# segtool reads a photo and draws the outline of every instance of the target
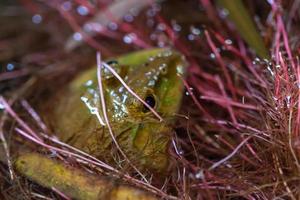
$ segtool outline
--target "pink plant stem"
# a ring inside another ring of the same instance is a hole
[[[15,179],[15,174],[13,169],[13,165],[10,154],[10,149],[8,144],[4,135],[4,123],[7,116],[7,113],[5,113],[1,116],[0,121],[0,140],[2,144],[3,148],[3,149],[5,152],[6,159],[9,173],[11,181]],[[1,101],[0,103],[1,105]],[[10,101],[9,103],[11,103]]]
[[[230,75],[225,65],[225,64],[222,59],[221,56],[217,50],[217,49],[210,36],[208,32],[209,31],[205,31],[205,35],[208,43],[210,47],[215,55],[217,60],[221,67],[224,73],[226,80],[227,83],[232,95],[233,95],[234,99],[236,98],[235,91]]]
[[[236,55],[242,58],[244,61],[247,67],[257,80],[261,83],[263,87],[266,87],[267,84],[266,83],[262,78],[257,72],[254,67],[251,61],[248,56],[244,53],[243,53],[238,49],[232,45],[227,44],[225,41],[225,40],[222,35],[221,35],[217,32],[216,31],[212,31],[214,34],[216,38],[219,42],[226,47],[226,49],[230,51]]]
[[[54,187],[51,188],[51,189],[60,196],[64,199],[66,200],[70,200],[72,199],[65,194],[60,191]]]
[[[24,98],[22,101],[21,99],[21,104],[25,109],[31,116],[35,121],[40,128],[45,132],[48,132],[47,127],[43,122],[39,115],[37,113]]]
[[[20,0],[20,5],[21,3],[23,7],[25,7],[28,12],[33,13],[37,13],[39,9],[39,7],[38,2],[37,2],[30,0]]]
[[[223,103],[227,103],[226,102],[233,106],[235,106],[241,108],[253,110],[260,110],[257,106],[248,104],[245,104],[237,102],[230,100],[226,101],[223,99],[219,97],[203,96],[199,97],[202,99],[209,100],[211,100],[221,105],[221,106],[225,104]]]
[[[76,158],[78,158],[87,162],[94,164],[94,165],[102,167],[111,171],[115,171],[115,169],[108,165],[102,162],[101,163],[91,160],[79,155],[66,150],[61,149],[47,144],[33,137],[29,134],[22,130],[18,128],[15,128],[15,129],[19,134],[28,139],[36,143],[37,144],[42,146],[50,150],[59,152],[67,156],[73,156]]]
[[[183,77],[179,75],[179,76],[188,92],[191,96],[195,104],[201,112],[210,117],[211,119],[212,117],[210,115],[203,107],[197,99],[194,94],[191,90],[190,87],[186,81]]]
[[[253,161],[246,155],[243,153],[241,153],[240,157],[249,163],[254,166],[257,166],[257,164]],[[227,140],[222,137],[218,137],[218,140],[225,144],[226,145],[231,149],[234,150],[234,146],[227,141]],[[245,138],[241,137],[240,136],[240,135],[237,136],[243,140]]]
[[[275,59],[276,65],[279,65],[279,58],[280,42],[280,38],[281,34],[280,29],[276,29],[275,40],[274,39],[275,45]]]
[[[289,79],[288,67],[284,61],[283,56],[282,58],[282,54],[283,53],[279,52],[279,61],[280,65],[283,69],[283,74],[284,76],[286,81],[290,80]]]
[[[74,30],[82,35],[84,41],[92,47],[103,52],[107,55],[111,55],[110,51],[109,51],[98,43],[98,42],[91,37],[82,30],[81,28],[73,18],[70,13],[69,13],[65,11],[60,8],[60,6],[59,4],[56,8],[61,14],[68,22],[73,29]]]
[[[217,16],[216,14],[217,12],[215,6],[214,7],[211,1],[212,0],[199,0],[200,4],[202,4],[206,11],[211,22],[215,23],[217,27],[220,27],[221,26],[220,21]]]
[[[268,143],[273,144],[272,142],[271,142],[267,139],[265,138],[270,138],[270,134],[269,136],[268,134],[253,127],[243,124],[242,124],[239,123],[235,125],[240,129],[245,129],[254,133],[256,137],[261,139]],[[215,123],[219,125],[232,125],[232,123],[227,121],[221,120],[218,120],[214,121],[209,121],[207,122],[214,123]],[[206,119],[205,121],[207,121]]]
[[[298,99],[297,118],[295,123],[296,123],[295,129],[296,137],[299,137],[300,129],[300,92],[298,92]],[[298,60],[297,67],[297,87],[299,91],[300,89],[300,67],[299,62]]]
[[[141,35],[138,30],[134,30],[136,29],[130,24],[126,23],[121,23],[120,25],[120,29],[125,32],[128,33],[133,32],[138,36],[135,38],[133,38],[133,44],[134,44],[139,47],[144,48],[149,48],[153,45],[151,45],[147,43],[143,40],[139,38],[139,35]],[[105,12],[104,10],[106,16],[112,21],[110,22],[116,22],[114,23],[118,24],[120,20],[115,17],[110,11],[110,10],[106,8]],[[152,3],[154,2],[151,0],[150,1],[148,0],[149,6]]]
[[[148,181],[145,177],[131,162],[127,156],[123,151],[119,145],[115,137],[109,121],[106,110],[106,106],[103,89],[102,82],[102,74],[101,76],[102,67],[101,56],[99,52],[97,52],[97,73],[98,83],[100,98],[102,109],[103,114],[105,122],[109,130],[110,135],[112,139],[118,150],[127,161],[136,171],[144,180],[144,181],[148,182]]]
[[[2,103],[6,111],[7,112],[9,113],[11,117],[12,117],[18,122],[21,127],[22,127],[27,131],[36,139],[40,141],[42,141],[42,139],[27,125],[13,110],[4,98],[5,97],[0,96],[0,103]]]
[[[195,62],[194,62],[190,55],[190,50],[177,38],[174,32],[170,26],[162,16],[158,15],[156,17],[158,21],[166,26],[166,33],[172,42],[175,47],[187,57],[190,59],[191,64],[197,63]]]
[[[289,44],[288,37],[286,32],[285,27],[282,20],[282,18],[279,14],[277,15],[278,25],[282,33],[284,45],[288,55],[289,60],[294,71],[296,70],[295,65],[292,54]]]
[[[242,55],[246,56],[247,52],[245,45],[243,41],[239,35],[237,37],[237,42],[239,47],[239,51],[240,51]]]
[[[252,144],[246,143],[246,145],[251,154],[259,161],[262,162],[262,160],[257,154],[251,145]],[[242,138],[244,138],[243,136]]]
[[[252,137],[250,136],[248,137],[241,142],[229,155],[217,162],[212,165],[209,169],[210,171],[213,170],[218,167],[231,158],[238,152],[238,150]]]
[[[19,77],[25,76],[29,74],[30,73],[27,69],[23,68],[25,69],[22,69],[10,72],[0,73],[0,81],[3,81],[16,78]]]
[[[14,180],[15,177],[13,167],[12,160],[11,162],[10,150],[5,137],[3,131],[3,124],[1,120],[0,125],[0,140],[2,144],[3,148],[5,152],[6,159],[11,180]]]
[[[227,95],[223,84],[222,83],[220,78],[219,77],[218,75],[216,78],[216,80],[218,84],[220,89],[223,96],[223,100],[226,106],[229,113],[234,124],[237,124],[237,120],[235,116],[235,114],[231,105],[230,106],[230,101]]]
[[[169,198],[174,200],[178,200],[178,198],[170,195],[165,194],[164,192],[153,186],[140,180],[133,178],[127,174],[124,174],[114,168],[99,160],[95,158],[93,159],[88,159],[85,157],[72,152],[68,151],[52,146],[40,141],[33,137],[29,134],[22,130],[18,128],[14,128],[19,134],[35,143],[44,147],[50,150],[59,152],[67,156],[72,156],[93,165],[104,168],[117,174],[123,177],[127,180],[132,181],[135,185],[140,186],[159,195],[163,197]]]

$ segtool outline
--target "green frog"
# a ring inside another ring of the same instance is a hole
[[[163,118],[162,122],[142,103],[128,91],[112,73],[104,67],[102,74],[102,78],[107,115],[115,137],[118,143],[131,162],[142,168],[152,169],[160,171],[166,167],[168,162],[167,148],[172,130],[170,126],[179,107],[182,95],[183,84],[178,75],[182,75],[186,64],[182,55],[174,51],[167,49],[154,49],[135,52],[106,62],[115,70],[128,86]],[[103,123],[104,119],[99,95],[98,82],[96,72],[96,66],[80,75],[75,79],[53,99],[51,99],[48,108],[44,113],[44,118],[61,141],[65,142],[98,158],[108,161],[114,156],[110,153],[110,149],[116,149],[106,124]]]
[[[131,53],[106,62],[138,96],[144,100],[149,106],[146,106],[129,92],[115,75],[106,68],[102,68],[102,77],[103,91],[108,119],[117,142],[129,160],[140,170],[161,172],[166,170],[169,161],[168,148],[172,132],[172,126],[182,98],[183,84],[179,76],[184,76],[185,69],[187,64],[184,57],[179,53],[170,49],[156,48]],[[104,119],[100,99],[96,66],[79,75],[45,104],[41,114],[46,123],[57,137],[62,141],[111,164],[115,164],[114,156],[116,148]],[[72,196],[72,192],[68,192],[62,185],[68,185],[64,179],[61,172],[57,179],[54,170],[46,166],[57,166],[58,171],[68,174],[69,170],[64,168],[62,164],[56,164],[51,161],[47,165],[39,166],[31,163],[48,163],[39,156],[28,154],[16,160],[16,166],[19,171],[30,178],[47,187],[55,187]],[[153,108],[163,119],[160,120],[150,111],[149,107]],[[37,172],[41,168],[43,170],[39,176]],[[76,181],[75,174],[72,183]],[[80,184],[74,187],[81,188]],[[77,195],[75,198],[81,199]]]

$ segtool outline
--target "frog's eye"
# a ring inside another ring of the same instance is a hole
[[[154,96],[152,94],[148,94],[145,98],[145,102],[151,107],[154,108],[156,104],[156,100]],[[148,107],[144,105],[144,112],[148,112],[149,110],[149,108]]]
[[[112,65],[118,65],[118,61],[114,60],[111,60],[106,62],[108,65],[114,66]]]

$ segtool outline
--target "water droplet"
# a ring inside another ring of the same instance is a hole
[[[167,74],[167,64],[166,63],[162,63],[161,65],[160,63],[159,69],[163,75]]]
[[[174,31],[178,32],[181,31],[182,27],[174,21],[172,23],[172,27]]]
[[[157,45],[162,48],[163,47],[165,46],[165,42],[161,41],[158,41]]]
[[[89,94],[93,95],[97,92],[92,88],[88,88],[87,91]]]
[[[151,87],[155,85],[155,80],[151,80],[148,82],[148,86]]]
[[[87,23],[83,25],[83,30],[86,32],[92,32],[93,31],[93,27],[92,27],[91,23]]]
[[[290,108],[290,104],[291,96],[289,94],[286,98],[287,109],[288,108]]]
[[[5,108],[3,104],[0,102],[0,110],[3,110]]]
[[[88,98],[83,96],[82,95],[81,100],[86,103],[87,101],[88,103]]]
[[[274,76],[274,73],[270,67],[269,65],[267,68],[271,75],[272,76]]]
[[[115,22],[111,22],[108,24],[108,28],[111,30],[116,31],[118,28],[118,24],[115,23]]]
[[[163,63],[159,65],[159,70],[162,70],[166,68],[167,66],[167,64],[165,63]]]
[[[132,43],[132,38],[131,38],[127,35],[126,34],[123,38],[123,41],[128,44]]]
[[[159,23],[157,26],[157,30],[162,31],[164,31],[166,29],[166,25],[163,23]]]
[[[41,23],[43,19],[41,15],[37,14],[36,14],[32,16],[32,22],[35,24],[40,24]]]
[[[154,17],[156,13],[153,9],[149,9],[146,13],[147,16],[150,17]]]
[[[58,156],[57,151],[52,149],[50,149],[51,155],[50,153],[50,157],[54,158]]]
[[[152,27],[154,26],[154,20],[152,19],[148,19],[147,22],[147,26]]]
[[[214,53],[210,53],[210,57],[211,59],[215,59],[216,57]]]
[[[203,170],[200,170],[194,175],[196,179],[203,179],[204,177],[204,175]]]
[[[168,57],[172,55],[172,51],[166,50],[168,51],[164,51],[163,54],[164,57]]]
[[[15,66],[13,63],[8,63],[6,67],[8,71],[10,71],[14,70]]]
[[[81,41],[82,39],[82,34],[78,32],[75,32],[73,35],[73,39],[77,41]]]
[[[178,74],[183,75],[184,73],[183,66],[181,65],[177,65],[176,70]]]
[[[225,40],[225,44],[230,45],[232,45],[233,42],[231,41],[233,40],[227,39]]]
[[[91,115],[92,114],[97,114],[98,113],[98,109],[94,107],[90,108]]]
[[[263,60],[265,63],[269,63],[270,61],[268,59],[264,58]]]
[[[148,62],[149,60],[150,62],[155,60],[155,57],[151,56],[148,58]]]
[[[124,87],[122,86],[121,86],[118,91],[120,92],[118,93],[122,93],[124,91]],[[127,97],[126,96],[126,98],[127,98]]]
[[[98,108],[92,105],[91,104],[89,101],[90,100],[86,97],[82,96],[80,99],[84,102],[91,114],[96,115],[96,116],[98,120],[101,125],[105,126],[105,124],[98,111]]]
[[[90,86],[94,83],[93,82],[92,80],[88,80],[85,84],[85,86]]]
[[[220,17],[222,18],[226,18],[229,14],[229,11],[226,9],[222,9],[220,13]]]
[[[134,19],[133,15],[127,14],[123,17],[124,21],[129,22],[133,22]]]
[[[196,35],[200,35],[201,34],[201,30],[193,26],[191,26],[190,29],[192,34]]]
[[[159,4],[152,4],[152,8],[155,12],[159,12],[161,9],[161,5]]]
[[[139,15],[140,11],[140,9],[136,7],[134,7],[130,9],[129,12],[131,15],[135,16],[135,17]]]
[[[97,23],[86,23],[85,25],[84,23],[83,29],[87,32],[101,32],[103,30],[103,26],[101,24]]]
[[[63,2],[61,6],[64,11],[68,11],[71,10],[72,6],[72,3],[69,1],[65,1],[64,4]]]
[[[150,39],[153,40],[157,40],[158,37],[157,34],[153,33],[150,35]]]
[[[123,41],[128,44],[131,44],[136,38],[136,34],[134,33],[130,33],[128,34],[123,37]]]
[[[83,15],[81,16],[85,16],[89,14],[89,9],[85,6],[81,5],[77,7],[77,10],[78,14]]]
[[[232,165],[228,163],[225,165],[229,168],[232,168]]]
[[[193,93],[193,88],[189,88],[190,90],[185,92],[186,96],[192,95]]]
[[[188,40],[192,41],[195,40],[195,35],[191,34],[188,35]]]

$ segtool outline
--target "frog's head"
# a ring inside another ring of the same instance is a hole
[[[139,163],[150,168],[161,170],[167,165],[167,150],[172,130],[171,125],[175,114],[178,110],[182,96],[183,84],[179,76],[184,74],[186,63],[182,55],[175,51],[167,49],[152,49],[148,50],[140,51],[116,58],[107,62],[122,78],[125,83],[140,97],[156,110],[163,119],[162,122],[144,105],[125,88],[116,77],[106,69],[103,70],[102,77],[106,107],[110,123],[121,147],[131,159],[137,159]],[[96,107],[102,116],[96,74],[94,68],[85,72],[75,79],[69,86],[68,91],[55,106],[53,117],[56,131],[62,133],[60,138],[65,141],[92,154],[101,156],[102,152],[111,144],[111,140],[104,140],[101,135],[97,130],[104,130],[95,116],[90,113],[91,106]],[[62,113],[67,113],[67,117],[63,117]],[[110,138],[109,133],[105,137]],[[108,130],[104,128],[106,134]],[[81,102],[82,98],[85,102]]]
[[[177,52],[167,49],[156,49],[152,50],[148,50],[127,55],[116,60],[113,65],[117,68],[124,80],[132,90],[150,106],[163,118],[162,122],[141,102],[127,91],[122,84],[110,89],[110,105],[112,116],[117,121],[127,125],[131,123],[130,135],[135,151],[139,152],[142,157],[138,159],[151,168],[160,169],[165,167],[167,163],[167,150],[170,137],[172,130],[170,126],[174,118],[174,114],[178,111],[182,96],[183,84],[179,76],[182,76],[185,70],[186,64],[185,60],[182,55]],[[112,92],[114,97],[111,96]]]
[[[181,100],[183,85],[179,77],[183,75],[186,63],[182,55],[174,51],[166,49],[155,49],[131,54],[117,60],[121,66],[131,66],[126,68],[127,70],[123,75],[124,80],[130,88],[150,106],[156,110],[167,122],[170,117],[173,117],[175,112],[177,112]],[[123,86],[118,87],[122,94],[127,95],[124,104],[126,105],[128,116],[125,120],[144,121],[153,121],[157,122],[157,118],[153,114],[145,105],[132,95],[127,92]],[[139,64],[135,62],[138,58]]]

